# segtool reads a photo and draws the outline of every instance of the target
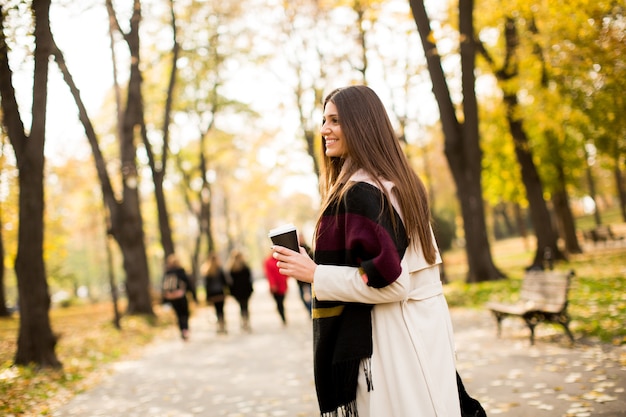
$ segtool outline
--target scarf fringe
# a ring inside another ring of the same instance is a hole
[[[320,417],[358,417],[358,411],[356,405],[356,400],[355,400],[341,406],[336,410],[322,413]]]
[[[367,389],[368,393],[374,390],[373,384],[371,368],[371,358],[367,358],[363,360],[363,362],[364,372],[366,381]]]

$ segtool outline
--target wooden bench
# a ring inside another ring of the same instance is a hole
[[[595,228],[583,231],[583,235],[586,240],[590,240],[595,244],[599,242],[605,242],[619,240],[623,239],[623,237],[619,237],[615,235],[609,225],[600,225]]]
[[[519,300],[515,303],[487,302],[486,307],[491,310],[497,321],[498,338],[501,334],[501,323],[504,318],[510,316],[521,317],[530,329],[530,344],[534,344],[534,333],[536,325],[542,322],[556,323],[561,325],[573,344],[574,338],[569,328],[570,318],[567,311],[570,281],[574,274],[574,271],[552,271],[528,270],[523,278]]]

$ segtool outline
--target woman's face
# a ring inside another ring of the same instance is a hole
[[[323,124],[320,132],[323,138],[325,145],[325,154],[329,157],[343,157],[347,156],[347,145],[341,127],[336,107],[333,102],[329,101],[325,106],[323,118]]]

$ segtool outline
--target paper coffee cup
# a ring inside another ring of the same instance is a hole
[[[292,224],[286,224],[270,230],[268,236],[271,240],[273,244],[285,247],[295,251],[299,253],[299,244],[297,235],[297,231],[296,227]]]

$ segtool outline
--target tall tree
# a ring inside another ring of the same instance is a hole
[[[5,284],[4,280],[5,274],[5,268],[3,260],[0,265],[0,317],[5,317],[10,316],[10,312],[7,307],[5,291]],[[0,212],[0,259],[4,260],[5,253],[4,246],[4,241],[2,231],[2,226],[1,209]]]
[[[610,191],[609,181],[596,181],[596,191],[591,188],[585,192],[592,195],[597,191],[597,209],[602,208],[602,202],[610,192],[612,201],[620,201],[620,188],[626,136],[626,123],[623,117],[615,116],[626,111],[626,101],[621,93],[625,89],[626,68],[623,64],[623,57],[626,50],[624,39],[624,7],[616,2],[591,2],[587,0],[574,0],[563,3],[548,3],[508,2],[505,7],[494,7],[498,2],[485,5],[485,10],[498,10],[498,14],[511,16],[517,23],[518,28],[524,31],[519,43],[520,76],[517,80],[525,97],[532,97],[520,106],[535,156],[542,163],[537,166],[548,194],[555,190],[553,178],[558,178],[557,167],[552,168],[554,156],[548,140],[558,137],[562,146],[558,147],[564,158],[569,189],[577,187],[583,175],[584,152],[588,150],[594,176],[612,169],[615,175],[614,192]],[[597,224],[602,222],[600,214],[595,212]],[[550,130],[550,137],[542,137]],[[541,76],[537,76],[537,70],[541,70]],[[624,207],[624,199],[619,203]]]
[[[569,19],[561,19],[556,21],[557,34],[562,34],[559,39],[553,41],[559,49],[572,51],[568,54],[554,54],[554,67],[558,68],[565,55],[573,61],[566,71],[560,71],[555,76],[561,89],[575,97],[589,119],[587,140],[598,153],[596,157],[599,162],[605,162],[607,168],[613,172],[615,190],[614,195],[619,203],[619,209],[623,220],[626,221],[626,119],[622,115],[626,113],[626,67],[623,62],[626,49],[624,30],[626,18],[623,5],[618,2],[589,2],[581,0],[567,3],[565,12],[577,19],[577,25],[568,24]]]
[[[148,136],[148,128],[146,124],[145,116],[142,105],[141,124],[141,135],[148,158],[148,162],[153,178],[161,242],[164,252],[165,258],[175,251],[168,209],[163,186],[168,159],[169,149],[170,130],[172,107],[174,99],[174,89],[175,85],[180,46],[177,39],[177,33],[176,16],[174,8],[174,0],[169,1],[172,37],[171,60],[171,65],[166,93],[161,132],[162,145],[161,146],[161,155],[158,161]]]
[[[49,316],[50,301],[43,254],[44,222],[44,153],[49,59],[52,49],[49,18],[50,0],[38,0],[32,2],[31,9],[33,14],[35,47],[34,54],[33,93],[30,133],[27,134],[20,114],[12,81],[12,71],[9,64],[7,40],[5,36],[5,11],[0,3],[0,89],[3,123],[15,153],[19,172],[19,209],[18,251],[15,261],[15,270],[17,277],[20,312],[20,323],[15,363],[24,365],[34,363],[40,366],[58,368],[62,366],[55,353],[56,337],[52,331]]]
[[[141,1],[134,0],[130,17],[128,32],[124,32],[119,23],[112,1],[107,0],[106,5],[111,23],[122,36],[128,47],[130,55],[130,68],[123,113],[120,141],[120,148],[122,183],[122,199],[113,205],[111,200],[107,198],[111,219],[111,233],[119,244],[123,255],[123,263],[127,278],[126,287],[128,298],[127,312],[131,314],[153,314],[150,292],[150,282],[144,237],[143,222],[140,208],[139,181],[136,157],[137,132],[141,127],[143,122],[142,79],[140,53],[140,40],[139,31],[141,19]]]
[[[534,258],[531,267],[542,267],[545,253],[550,252],[554,260],[565,259],[565,255],[559,249],[557,243],[557,234],[554,229],[544,196],[543,186],[534,162],[528,136],[524,128],[524,123],[520,116],[518,97],[518,91],[510,81],[518,76],[518,69],[517,48],[519,44],[519,37],[515,19],[509,16],[505,22],[505,57],[502,68],[492,68],[500,84],[503,92],[503,98],[506,109],[506,117],[513,140],[515,152],[521,171],[521,178],[526,190],[526,194],[529,204],[534,231],[537,238],[537,244]],[[494,66],[494,61],[482,46],[480,50],[489,63]]]
[[[108,212],[110,228],[107,232],[118,242],[123,258],[123,265],[126,275],[127,313],[132,314],[141,314],[154,315],[150,293],[150,284],[138,190],[139,179],[136,164],[135,128],[141,125],[140,109],[141,105],[141,95],[137,93],[141,85],[141,75],[139,71],[139,58],[138,53],[139,41],[138,34],[141,8],[138,0],[136,0],[130,20],[130,29],[127,42],[137,47],[132,49],[137,56],[131,57],[131,68],[126,107],[123,113],[120,143],[122,189],[121,198],[117,197],[107,170],[104,156],[100,148],[98,138],[77,86],[67,66],[62,52],[52,39],[52,53],[70,90],[78,109],[79,118],[91,147],[106,209]]]
[[[559,129],[545,128],[544,140],[553,156],[551,165],[556,172],[555,179],[550,187],[556,223],[553,227],[542,232],[542,237],[536,232],[538,245],[533,265],[542,266],[545,257],[550,257],[550,261],[566,259],[568,253],[582,253],[581,249],[577,239],[574,218],[571,207],[567,187],[568,179],[566,175],[566,154],[568,150],[566,143],[572,142],[565,129]],[[549,66],[545,49],[539,42],[533,40],[531,44],[533,55],[539,63],[540,73],[538,85],[545,101],[550,103],[551,93],[550,84],[553,84],[553,78]],[[540,34],[534,14],[527,20],[529,32],[534,36],[530,38],[538,38]],[[531,211],[537,209],[541,212],[547,213],[548,218],[542,219],[544,223],[539,228],[544,229],[552,225],[547,206],[544,201],[545,208],[531,206]],[[565,243],[566,253],[561,253],[557,241],[559,233]],[[544,246],[541,254],[539,242],[548,242],[551,246]],[[549,230],[553,230],[554,241],[550,241]],[[504,42],[509,48],[508,42]]]
[[[0,317],[6,317],[10,316],[10,312],[7,307],[5,287],[5,266],[4,262],[5,256],[4,240],[3,225],[4,223],[2,206],[0,206]],[[4,130],[2,125],[0,125],[0,142],[0,162],[3,162],[0,166],[0,173],[4,169],[5,151]]]
[[[557,216],[557,220],[560,233],[565,243],[565,249],[568,254],[575,254],[582,253],[582,249],[579,244],[577,238],[574,217],[570,205],[570,199],[567,191],[566,168],[564,163],[564,159],[558,146],[559,140],[552,141],[548,139],[547,144],[553,144],[555,156],[554,167],[557,173],[556,177],[556,185],[552,192],[552,201],[555,212]]]
[[[477,104],[475,90],[475,77],[474,73],[476,48],[473,33],[473,0],[459,0],[459,15],[461,43],[460,47],[462,71],[463,123],[458,120],[436,46],[428,15],[423,1],[410,0],[411,8],[423,46],[435,96],[437,101],[445,140],[445,153],[455,182],[462,211],[466,253],[469,267],[467,278],[468,283],[500,279],[505,275],[494,265],[487,233],[482,195],[481,176],[481,162],[482,156],[479,144]]]
[[[221,129],[218,120],[220,116],[244,118],[252,113],[248,105],[228,97],[228,85],[233,72],[229,70],[230,65],[239,66],[242,57],[253,62],[257,59],[252,52],[250,33],[239,26],[244,22],[243,15],[251,5],[245,2],[201,1],[194,0],[179,15],[187,23],[180,26],[181,59],[187,63],[177,72],[181,86],[174,109],[178,116],[185,120],[190,132],[196,132],[197,140],[190,143],[174,155],[184,180],[180,183],[187,206],[198,222],[198,231],[193,256],[194,267],[209,253],[221,250],[231,245],[227,219],[221,224],[214,223],[216,202],[221,200],[216,195],[221,172],[217,162],[221,154],[236,148],[233,135]],[[220,231],[216,226],[224,226]]]
[[[500,64],[495,65],[490,56],[483,54],[497,78],[509,109],[508,116],[515,126],[513,133],[524,133],[524,138],[513,138],[523,152],[529,152],[537,165],[534,170],[541,179],[543,189],[535,192],[534,200],[541,206],[543,195],[550,195],[561,235],[568,253],[580,252],[574,228],[574,221],[567,193],[579,190],[585,162],[598,162],[596,169],[602,164],[619,166],[619,147],[608,149],[618,143],[623,124],[614,114],[619,111],[621,95],[615,93],[615,87],[623,83],[623,68],[618,57],[623,49],[623,13],[613,2],[603,3],[575,0],[564,4],[516,2],[501,3],[484,0],[481,3],[480,24],[485,45],[493,52],[499,45],[503,51]],[[588,192],[594,199],[595,191],[591,169],[587,169],[591,183]],[[594,152],[593,158],[583,158],[586,151]],[[605,148],[602,156],[597,145],[604,142]],[[536,228],[544,234],[547,229],[543,225]],[[531,205],[531,211],[547,212],[540,207],[538,211]],[[541,255],[542,248],[538,245],[537,258]],[[602,222],[596,211],[596,223]],[[497,31],[501,36],[492,36]],[[612,104],[606,107],[607,99]],[[537,238],[545,242],[548,238]]]

